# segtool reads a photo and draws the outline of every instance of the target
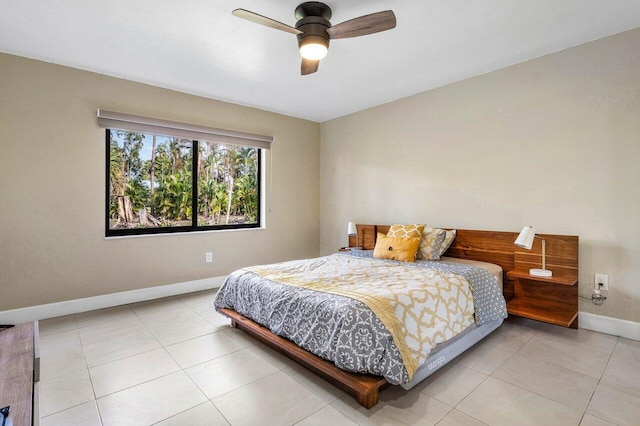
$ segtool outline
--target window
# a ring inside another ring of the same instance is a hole
[[[107,157],[106,220],[106,236],[115,236],[244,228],[255,228],[260,226],[261,212],[261,163],[262,149],[255,146],[247,146],[236,143],[218,143],[214,134],[207,141],[138,131],[106,128]]]

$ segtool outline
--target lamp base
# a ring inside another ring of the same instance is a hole
[[[544,269],[530,269],[529,273],[533,276],[546,277],[551,277],[552,275],[552,271]]]

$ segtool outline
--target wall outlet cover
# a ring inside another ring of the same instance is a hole
[[[594,283],[594,288],[596,289],[603,290],[607,291],[609,289],[608,284],[608,275],[602,274],[595,274]]]

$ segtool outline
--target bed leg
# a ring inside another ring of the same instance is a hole
[[[231,328],[237,328],[237,323],[236,321],[232,319],[230,324]]]
[[[378,388],[374,388],[366,391],[362,393],[357,393],[357,399],[358,403],[368,409],[373,407],[378,403],[379,393]]]

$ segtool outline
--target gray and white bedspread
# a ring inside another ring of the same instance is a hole
[[[386,327],[365,304],[348,297],[280,284],[263,278],[252,272],[241,269],[231,273],[218,292],[214,303],[215,309],[228,308],[268,328],[274,333],[288,339],[312,353],[333,363],[343,370],[382,376],[393,385],[407,383],[410,379],[399,351]],[[479,324],[507,317],[505,302],[494,276],[481,268],[465,264],[430,261],[419,261],[411,266],[429,268],[464,276],[471,285],[475,308],[475,321]],[[367,256],[370,254],[355,252],[347,255]]]

